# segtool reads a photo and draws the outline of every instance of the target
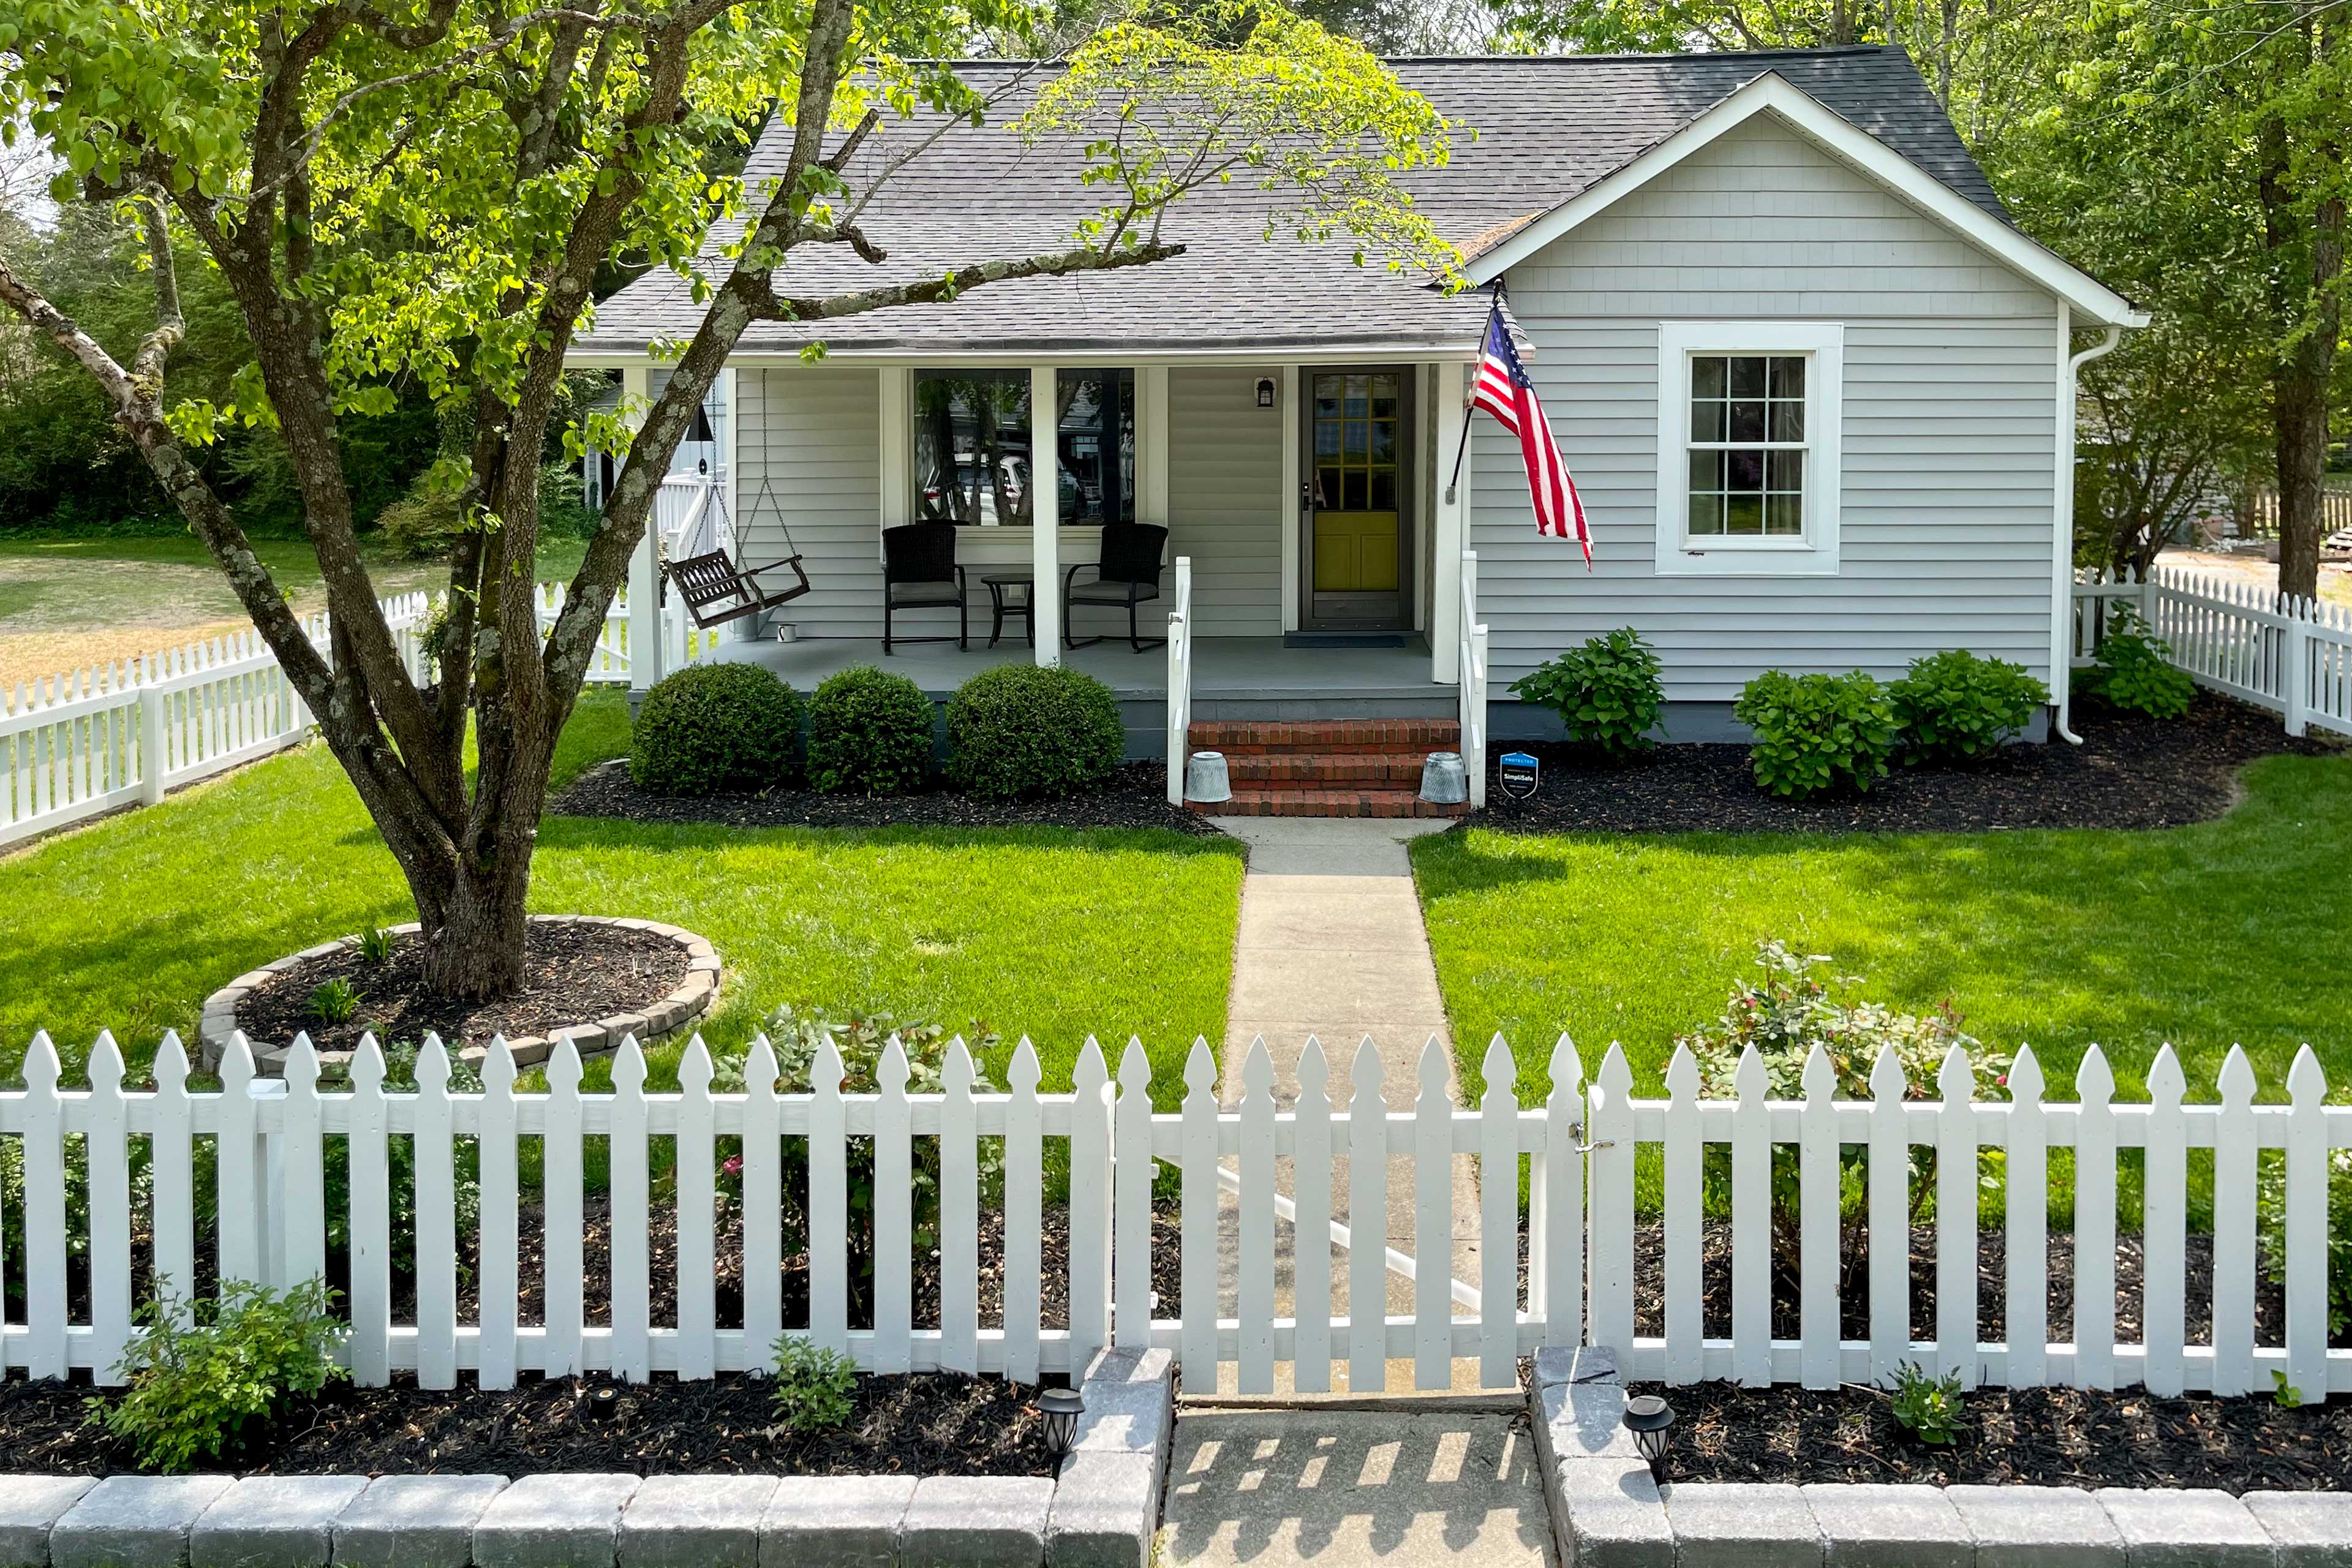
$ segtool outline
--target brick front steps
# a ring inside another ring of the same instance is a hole
[[[1431,752],[1459,750],[1458,723],[1451,719],[1366,720],[1194,722],[1188,732],[1192,751],[1215,750],[1226,756],[1233,795],[1227,803],[1191,803],[1194,810],[1211,815],[1382,817],[1451,816],[1466,813],[1467,805],[1438,805],[1418,799],[1423,764]]]

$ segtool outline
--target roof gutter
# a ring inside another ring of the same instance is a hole
[[[2055,733],[2068,743],[2079,745],[2082,739],[2071,730],[2071,676],[2074,639],[2074,477],[2079,374],[2083,365],[2113,351],[2120,342],[2122,326],[2108,324],[2102,342],[2066,358],[2072,344],[2072,311],[2063,301],[2058,308],[2058,353],[2063,361],[2059,387],[2057,468],[2053,489],[2053,613],[2052,666]]]

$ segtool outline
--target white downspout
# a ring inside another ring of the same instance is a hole
[[[2063,363],[2059,391],[2057,465],[2053,490],[2053,616],[2052,662],[2055,732],[2067,742],[2079,745],[2082,739],[2070,729],[2074,613],[2073,594],[2075,450],[2079,371],[2084,364],[2114,350],[2119,344],[2122,327],[2110,324],[2101,343],[2070,356],[2072,326],[2070,308],[2062,303],[2058,310],[2058,353]]]

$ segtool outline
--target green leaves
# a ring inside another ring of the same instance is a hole
[[[1906,677],[1888,689],[1895,719],[1902,731],[1903,758],[1906,765],[1965,763],[1989,756],[2009,739],[2023,731],[2037,710],[2049,700],[2048,688],[2019,665],[1953,648],[1914,660]]]
[[[119,1400],[89,1400],[91,1420],[131,1446],[141,1467],[173,1474],[215,1461],[248,1426],[283,1412],[290,1398],[314,1396],[331,1382],[349,1375],[331,1355],[343,1329],[329,1313],[331,1291],[314,1279],[281,1293],[245,1281],[223,1281],[217,1300],[196,1300],[192,1325],[179,1323],[179,1303],[160,1295],[142,1306],[137,1318],[144,1332],[128,1347],[118,1368],[128,1380],[129,1389]]]
[[[1886,773],[1897,731],[1886,690],[1866,672],[1795,676],[1774,669],[1751,679],[1734,706],[1734,715],[1755,732],[1749,754],[1756,783],[1774,795],[1801,801],[1829,789],[1846,787],[1864,792]]]
[[[1622,626],[1570,650],[1512,683],[1510,691],[1526,700],[1553,709],[1560,717],[1569,741],[1595,747],[1608,757],[1622,760],[1649,750],[1654,743],[1648,732],[1656,726],[1664,708],[1661,662],[1634,628]]]

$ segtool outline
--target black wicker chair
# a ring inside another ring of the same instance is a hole
[[[889,528],[883,531],[885,583],[885,654],[893,653],[896,642],[956,641],[961,648],[968,647],[965,570],[955,563],[957,526],[946,521],[926,521]],[[958,616],[958,633],[898,638],[894,631],[894,615],[904,608],[954,608]]]
[[[1138,652],[1166,645],[1167,637],[1144,638],[1139,636],[1139,605],[1160,598],[1159,578],[1169,535],[1168,528],[1151,524],[1113,523],[1103,527],[1098,563],[1074,565],[1066,573],[1063,597],[1063,638],[1066,647],[1077,648],[1107,640],[1104,635],[1076,641],[1068,635],[1074,606],[1081,605],[1127,609],[1130,647]],[[1095,572],[1094,581],[1077,583],[1077,574],[1088,570]]]

